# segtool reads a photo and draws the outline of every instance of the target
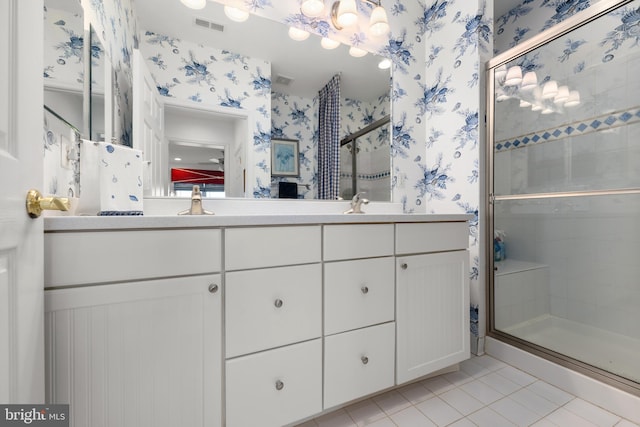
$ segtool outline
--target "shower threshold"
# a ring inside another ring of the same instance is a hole
[[[546,314],[504,329],[505,333],[604,370],[628,379],[635,382],[640,383],[640,364],[637,357],[640,353],[640,340],[552,315]]]

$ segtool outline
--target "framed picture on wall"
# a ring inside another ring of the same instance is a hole
[[[295,177],[299,176],[299,140],[277,139],[271,139],[271,176],[290,177]]]

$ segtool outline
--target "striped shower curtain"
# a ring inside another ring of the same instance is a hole
[[[339,194],[340,162],[340,75],[335,75],[319,92],[319,123],[318,158],[318,199],[327,199],[334,200],[338,198]]]

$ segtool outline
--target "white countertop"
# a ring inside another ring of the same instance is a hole
[[[473,216],[465,214],[378,214],[374,213],[356,214],[306,214],[263,214],[241,215],[189,215],[179,216],[175,215],[167,216],[158,215],[148,216],[62,216],[44,218],[44,232],[92,230],[152,229],[165,228],[219,227],[240,226],[289,225],[322,224],[388,223],[435,222],[468,221]]]
[[[112,216],[72,215],[68,213],[51,213],[43,219],[45,232],[92,230],[144,229],[249,226],[282,225],[376,223],[415,222],[435,222],[468,221],[473,216],[465,214],[403,214],[401,203],[373,202],[363,206],[364,214],[343,214],[350,206],[349,201],[297,200],[277,199],[244,199],[238,198],[216,199],[202,199],[203,207],[216,215],[177,215],[178,212],[188,208],[191,202],[189,198],[144,198],[144,216]]]

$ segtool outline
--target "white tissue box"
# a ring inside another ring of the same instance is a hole
[[[95,142],[87,140],[82,140],[80,146],[80,196],[77,213],[83,214],[109,216],[114,215],[143,215],[142,155],[141,151],[120,145],[103,142]]]

